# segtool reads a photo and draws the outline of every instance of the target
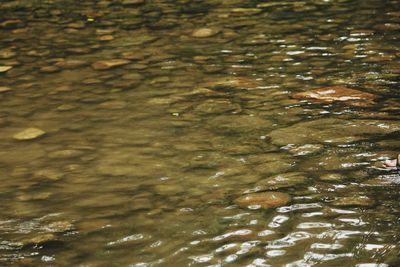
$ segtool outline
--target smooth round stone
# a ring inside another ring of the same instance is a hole
[[[12,66],[0,66],[0,73],[10,71],[8,70],[12,69]]]
[[[192,36],[196,38],[205,38],[213,36],[219,33],[219,30],[210,28],[199,28],[201,29],[197,29],[192,32]]]
[[[2,86],[0,86],[0,93],[3,93],[8,92],[12,90],[10,87]]]
[[[46,134],[46,132],[40,129],[36,128],[28,128],[14,135],[13,138],[17,140],[30,140],[38,138]]]
[[[279,192],[263,192],[259,193],[248,194],[240,197],[235,200],[235,203],[239,206],[244,208],[259,209],[259,208],[266,209],[274,208],[283,206],[289,203],[291,198],[288,194]]]
[[[130,61],[125,59],[111,59],[109,60],[101,60],[96,62],[92,64],[92,67],[96,70],[105,70],[120,66],[130,63]]]
[[[375,205],[375,201],[366,196],[353,196],[349,197],[339,197],[338,199],[331,203],[333,206],[342,207],[349,207],[353,206],[362,207],[370,207],[374,205]]]

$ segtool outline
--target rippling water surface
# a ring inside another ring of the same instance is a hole
[[[0,212],[0,265],[29,266],[222,266],[400,266],[399,175],[394,171],[381,168],[381,162],[396,155],[400,147],[399,56],[400,2],[396,0],[326,0],[292,1],[187,0],[15,1],[3,0],[0,4]],[[355,89],[364,94],[361,98],[314,101],[303,96],[301,92],[333,86]],[[253,205],[240,205],[236,199],[245,195],[271,191],[289,194],[290,201],[268,209]]]

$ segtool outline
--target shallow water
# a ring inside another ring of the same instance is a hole
[[[400,265],[399,177],[397,172],[380,168],[382,160],[395,156],[400,147],[399,57],[400,1],[365,0],[261,1],[215,0],[199,1],[57,1],[1,1],[0,6],[0,180],[0,265],[31,266],[395,266]],[[294,98],[296,93],[329,86],[353,88],[375,95],[373,101],[316,102]],[[234,200],[244,194],[271,190],[290,194],[291,202],[278,208],[263,209],[240,207]],[[15,140],[16,133],[32,127],[40,129],[46,134],[31,140]]]

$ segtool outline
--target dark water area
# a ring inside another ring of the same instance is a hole
[[[178,1],[157,0],[46,1],[0,1],[0,174],[0,266],[129,266],[136,267],[159,266],[336,266],[383,267],[400,266],[400,177],[396,170],[382,167],[382,161],[396,157],[400,150],[400,110],[399,75],[400,1],[373,0],[247,1],[232,0]]]

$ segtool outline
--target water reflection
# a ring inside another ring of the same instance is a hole
[[[399,51],[397,43],[399,24],[398,1],[236,1],[202,1],[131,0],[86,2],[9,0],[0,3],[0,134],[2,138],[0,153],[1,206],[0,211],[0,260],[2,265],[36,266],[45,264],[147,266],[398,266],[398,188],[399,180],[397,172],[381,168],[380,162],[399,152],[398,134],[400,130],[398,93]],[[276,190],[289,196],[285,201],[274,199],[276,207],[264,209],[257,203],[241,206],[236,200],[245,194],[263,193]]]

